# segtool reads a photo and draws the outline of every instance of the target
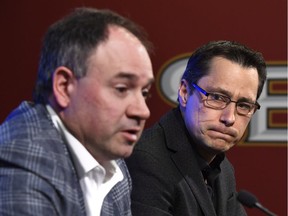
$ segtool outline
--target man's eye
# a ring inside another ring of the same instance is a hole
[[[222,101],[226,102],[227,100],[228,99],[224,96],[219,94],[211,94],[212,99],[216,101]]]
[[[142,93],[143,96],[146,100],[150,98],[151,96],[151,92],[150,94],[149,90],[143,90]]]
[[[128,88],[124,86],[118,86],[120,87],[116,87],[116,89],[119,93],[123,93],[127,92]]]
[[[252,109],[252,105],[247,103],[242,102],[244,103],[239,103],[238,101],[237,105],[240,109],[245,110],[251,110]]]

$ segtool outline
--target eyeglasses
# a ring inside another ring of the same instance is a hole
[[[257,109],[260,109],[260,105],[256,102],[257,103],[253,103],[238,101],[232,101],[230,97],[218,93],[210,92],[212,93],[207,92],[203,89],[198,86],[198,85],[194,83],[192,84],[194,88],[203,94],[207,97],[205,100],[208,106],[214,109],[223,109],[225,108],[232,102],[236,104],[236,109],[238,114],[243,115],[251,115],[255,113]]]

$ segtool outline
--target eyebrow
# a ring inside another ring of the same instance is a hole
[[[129,72],[121,72],[117,74],[114,78],[127,79],[127,80],[136,81],[140,78],[133,73]],[[147,83],[146,86],[147,84],[147,86],[152,84],[155,80],[154,78],[150,78]]]
[[[230,92],[226,90],[219,87],[217,88],[216,88],[211,91],[207,91],[207,92],[212,93],[220,93],[225,95],[229,97],[230,98],[232,98],[232,96]],[[250,98],[245,97],[241,97],[236,101],[245,102],[254,103],[252,104],[256,103],[257,100],[254,101]]]

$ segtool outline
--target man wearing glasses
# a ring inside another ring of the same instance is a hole
[[[193,215],[220,216],[246,215],[244,208],[236,201],[236,187],[233,167],[225,156],[226,152],[240,141],[253,115],[261,106],[256,102],[262,91],[266,78],[266,65],[262,55],[238,43],[229,41],[214,41],[204,45],[195,51],[189,60],[178,90],[178,107],[165,114],[155,125],[144,132],[131,157],[126,160],[133,181],[132,200],[132,212],[134,216],[149,215],[158,216],[162,215],[187,216]]]

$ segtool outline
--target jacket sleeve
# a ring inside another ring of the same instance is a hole
[[[50,216],[59,215],[53,205],[51,198],[47,196],[45,191],[50,192],[49,194],[51,194],[52,187],[46,182],[37,175],[26,170],[0,161],[0,216],[16,216],[20,215],[31,216],[40,216]]]

